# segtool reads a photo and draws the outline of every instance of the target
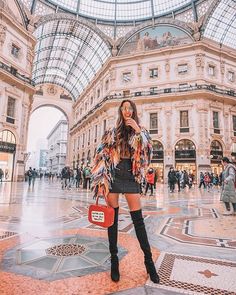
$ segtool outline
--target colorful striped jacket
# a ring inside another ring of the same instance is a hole
[[[114,171],[116,167],[120,160],[120,150],[116,148],[116,140],[115,138],[116,130],[114,127],[113,129],[106,131],[102,138],[102,142],[97,148],[94,160],[94,165],[92,169],[92,175],[91,179],[93,188],[96,193],[99,186],[104,185],[106,196],[108,193],[114,178]],[[139,134],[135,134],[130,137],[129,142],[131,149],[132,172],[135,177],[135,180],[139,183],[141,183],[142,179],[145,178],[146,169],[150,163],[152,154],[152,143],[151,138],[148,132],[145,128],[141,128],[141,132]]]

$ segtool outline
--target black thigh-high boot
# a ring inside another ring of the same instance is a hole
[[[130,212],[131,216],[135,229],[136,235],[140,244],[140,246],[144,254],[144,261],[146,268],[148,274],[149,274],[151,281],[155,283],[159,283],[159,277],[156,271],[154,263],[152,259],[152,255],[151,250],[146,231],[141,209],[139,210]]]
[[[117,282],[118,282],[120,278],[119,267],[119,262],[117,254],[118,254],[117,242],[118,230],[118,218],[119,206],[118,208],[114,208],[115,212],[114,222],[112,226],[108,227],[108,232],[109,248],[111,256],[111,277],[112,281]]]

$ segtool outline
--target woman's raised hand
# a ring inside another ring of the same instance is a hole
[[[132,127],[135,131],[136,133],[140,133],[141,129],[138,125],[134,119],[130,118],[129,117],[126,121],[125,119],[125,124],[128,126]]]

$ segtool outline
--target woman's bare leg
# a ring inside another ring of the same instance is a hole
[[[129,208],[130,211],[136,211],[141,209],[141,200],[140,202],[141,195],[139,194],[125,194],[125,197],[127,201]]]
[[[108,202],[109,206],[113,207],[114,208],[120,207],[119,206],[119,194],[117,193],[109,193],[107,197]]]

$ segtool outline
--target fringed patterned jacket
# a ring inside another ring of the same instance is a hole
[[[106,196],[108,193],[114,178],[114,172],[115,168],[120,161],[120,150],[116,148],[116,140],[115,138],[116,130],[114,127],[113,129],[106,131],[102,138],[102,143],[98,146],[94,160],[94,166],[92,170],[92,186],[95,192],[96,193],[100,185],[104,185],[104,192]],[[139,184],[145,176],[145,171],[147,167],[150,163],[152,154],[152,143],[151,138],[147,130],[141,127],[141,131],[139,134],[135,134],[130,137],[129,142],[131,149],[132,172],[135,177],[135,179]]]

